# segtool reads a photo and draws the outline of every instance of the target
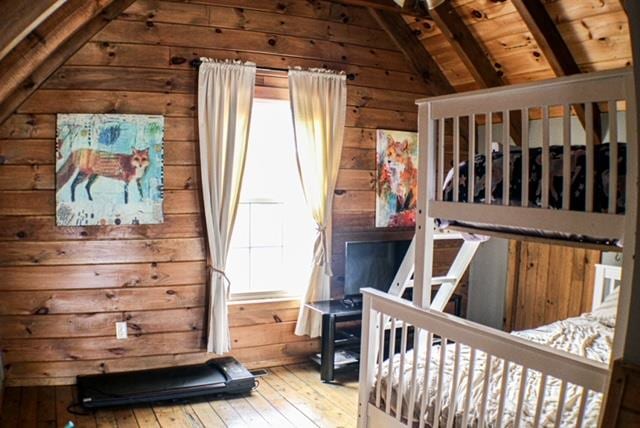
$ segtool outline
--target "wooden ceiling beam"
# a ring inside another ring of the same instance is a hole
[[[421,6],[423,5],[422,0],[406,0],[404,6],[402,7],[397,4],[392,0],[329,0],[330,2],[351,6],[357,6],[380,11],[393,12],[421,18],[429,18],[429,13],[426,7]]]
[[[405,57],[414,71],[420,76],[426,85],[430,95],[436,96],[456,93],[455,89],[450,83],[436,62],[423,45],[418,39],[413,31],[400,13],[370,8],[368,10],[381,27],[389,36]],[[464,145],[469,139],[465,136],[468,134],[469,124],[467,118],[461,118],[459,130],[460,140]]]
[[[65,0],[42,0],[34,2],[33,0],[0,0],[0,10],[4,10],[3,19],[6,24],[0,34],[0,60],[21,41],[39,25],[67,1]]]
[[[85,24],[110,4],[113,0],[69,0],[33,31],[14,48],[0,63],[0,79],[3,83],[0,87],[0,102],[6,101],[9,95],[14,91],[60,46]]]
[[[431,95],[441,95],[454,93],[455,90],[439,67],[436,62],[416,36],[413,31],[402,17],[401,13],[378,9],[368,8],[371,14],[381,27],[389,36],[397,47],[403,54],[415,72],[422,78],[429,90]]]
[[[507,84],[500,72],[496,71],[487,54],[449,0],[430,10],[431,17],[434,21],[479,85],[484,88],[500,87]],[[516,144],[521,145],[522,137],[522,122],[520,114],[510,114],[510,135]]]
[[[111,21],[121,14],[124,10],[136,0],[112,0],[108,5],[92,15],[84,24],[78,25],[76,31],[56,48],[51,50],[50,54],[45,58],[38,57],[38,65],[33,63],[23,64],[27,69],[31,70],[28,74],[23,72],[21,81],[12,85],[13,91],[3,91],[3,98],[0,104],[0,125],[11,115],[15,112],[28,97],[39,88],[42,83],[61,66],[88,41]],[[16,62],[14,68],[22,62]],[[6,59],[10,59],[11,53]],[[85,3],[96,3],[89,1]],[[0,71],[2,65],[3,61],[0,65]],[[54,25],[54,29],[58,27]]]
[[[543,3],[538,0],[512,0],[513,4],[536,41],[538,46],[549,63],[556,76],[561,76],[577,74],[582,72],[552,18],[547,11]],[[601,121],[601,111],[595,103],[593,109],[593,121],[597,144],[602,140],[603,131]],[[585,110],[583,105],[573,106],[583,127],[586,125]]]

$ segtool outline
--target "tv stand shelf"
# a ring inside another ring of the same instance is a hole
[[[322,315],[322,346],[320,358],[312,358],[320,364],[321,372],[321,380],[325,382],[330,382],[334,380],[334,373],[335,369],[344,367],[359,362],[358,350],[359,351],[360,338],[358,334],[351,334],[337,329],[337,324],[345,322],[361,320],[362,316],[362,306],[347,304],[341,299],[308,303],[306,307]],[[336,362],[336,353],[339,357]]]

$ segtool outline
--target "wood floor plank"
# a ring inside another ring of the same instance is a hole
[[[189,415],[185,412],[183,406],[177,405],[167,405],[165,406],[153,406],[153,410],[158,422],[161,427],[182,428],[202,428],[203,426],[197,418],[195,420],[189,417]]]
[[[300,410],[317,424],[321,426],[346,427],[355,426],[355,419],[354,415],[348,415],[329,400],[319,393],[306,385],[285,369],[281,367],[273,367],[272,374],[263,378],[275,389],[283,395]]]
[[[356,413],[358,404],[358,386],[357,382],[339,382],[325,383],[320,381],[319,374],[317,368],[307,363],[286,366],[285,369],[289,371],[313,389],[331,399],[348,414]]]
[[[118,428],[140,428],[132,409],[115,409],[113,412]]]
[[[256,390],[245,398],[251,406],[272,426],[281,427],[293,427],[295,426],[291,423],[274,407],[261,395]]]
[[[225,423],[223,421],[217,413],[213,409],[208,402],[191,403],[191,407],[205,427],[209,428],[226,427]]]
[[[31,428],[37,426],[37,387],[23,387],[21,393],[20,415],[19,418],[18,426],[22,428]]]
[[[113,410],[105,409],[103,410],[99,410],[95,412],[96,426],[99,428],[117,428],[118,424]]]
[[[20,412],[21,388],[16,387],[5,388],[3,399],[2,412],[0,416],[0,427],[5,428],[12,428],[18,426],[18,420]]]
[[[245,397],[241,396],[227,399],[227,402],[237,411],[240,416],[248,426],[253,427],[261,426],[262,427],[268,426],[267,420],[264,419],[250,404]]]
[[[71,386],[55,386],[56,410],[56,425],[58,428],[62,428],[70,421],[75,421],[75,415],[71,414],[67,409],[69,405],[73,402],[73,394]]]
[[[142,428],[156,428],[160,427],[152,408],[148,406],[143,406],[134,408],[134,413],[139,426]]]
[[[244,428],[248,426],[242,419],[235,409],[225,400],[214,400],[209,403],[214,410],[224,422],[228,427],[235,428]]]
[[[55,427],[56,417],[55,389],[50,387],[42,386],[38,387],[37,410],[38,413],[37,418],[37,426],[40,428],[48,428]]]
[[[183,412],[185,416],[185,422],[189,427],[196,428],[205,428],[205,427],[196,414],[190,405],[181,406]]]
[[[72,419],[74,422],[76,427],[91,428],[95,428],[97,425],[94,413],[91,413],[85,414],[78,414],[74,415],[74,419]],[[72,396],[72,403],[79,403],[77,392],[78,392],[76,388],[72,386],[71,390]]]
[[[263,381],[258,387],[257,392],[284,416],[290,423],[299,428],[315,427],[317,425],[276,390],[267,382]]]

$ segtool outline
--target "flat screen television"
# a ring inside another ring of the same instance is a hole
[[[360,289],[370,287],[387,292],[400,266],[410,244],[411,240],[394,240],[386,241],[346,242],[345,257],[345,298],[360,297]]]

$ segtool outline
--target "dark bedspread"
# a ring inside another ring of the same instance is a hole
[[[593,212],[607,212],[609,197],[609,170],[610,144],[594,145],[594,201]],[[571,146],[571,183],[570,210],[585,211],[586,146]],[[549,207],[554,208],[562,208],[563,185],[562,174],[564,154],[563,146],[550,146],[550,162]],[[542,148],[530,148],[529,153],[529,180],[527,184],[529,191],[528,207],[541,207],[542,191]],[[522,190],[522,152],[520,147],[510,147],[510,206],[521,206]],[[618,175],[616,201],[616,213],[624,213],[625,202],[626,148],[625,143],[618,143]],[[492,203],[501,204],[503,196],[503,152],[494,152],[492,156]],[[473,197],[473,202],[485,202],[485,181],[486,161],[484,153],[475,156],[475,191]],[[468,201],[468,163],[465,161],[460,164],[459,181],[459,201]],[[453,169],[451,169],[444,183],[444,200],[453,201]]]

